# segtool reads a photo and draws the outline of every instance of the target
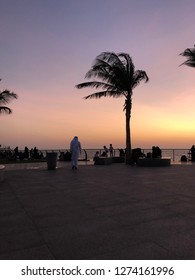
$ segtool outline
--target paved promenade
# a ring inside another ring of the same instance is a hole
[[[5,179],[0,184],[0,259],[35,259],[62,259],[74,260],[89,259],[98,259],[102,260],[109,259],[139,259],[148,260],[195,259],[195,165],[191,164],[172,165],[168,167],[149,168],[127,166],[123,164],[114,164],[106,166],[81,165],[77,171],[72,171],[69,163],[59,163],[56,171],[47,171],[46,163],[36,164],[19,164],[6,166]]]

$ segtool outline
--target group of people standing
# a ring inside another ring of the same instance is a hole
[[[101,155],[101,156],[108,157],[108,153],[110,156],[110,157],[114,157],[113,156],[114,149],[112,144],[111,143],[108,149],[104,144],[103,149],[104,149]]]

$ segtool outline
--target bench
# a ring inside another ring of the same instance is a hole
[[[112,164],[112,158],[110,157],[99,157],[98,159],[97,157],[94,164],[97,165],[107,165]]]
[[[125,158],[123,157],[117,156],[119,157],[112,157],[112,163],[124,163],[125,162]]]
[[[1,183],[4,179],[4,174],[5,166],[4,165],[0,165],[0,181]]]
[[[170,166],[171,162],[171,158],[139,158],[137,162],[137,164],[138,166],[151,167],[169,166]]]

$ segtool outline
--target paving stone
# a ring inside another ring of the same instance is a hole
[[[76,172],[71,170],[70,164],[60,163],[55,171],[48,171],[44,163],[20,164],[6,166],[5,179],[0,185],[0,259],[112,259],[195,259],[195,243],[195,205],[194,201],[195,195],[194,183],[195,179],[195,165],[174,165],[164,168],[142,168],[135,166],[128,166],[122,163],[105,166],[81,165]]]

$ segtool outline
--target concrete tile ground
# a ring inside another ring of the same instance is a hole
[[[126,166],[125,164],[114,164],[106,166],[81,165],[77,171],[72,171],[69,164],[59,163],[56,171],[47,171],[45,163],[6,165],[5,180],[0,185],[0,259],[57,259],[77,260],[82,259],[142,259],[146,260],[155,259],[165,260],[170,259],[195,259],[195,164],[172,165],[168,167],[151,168]]]

